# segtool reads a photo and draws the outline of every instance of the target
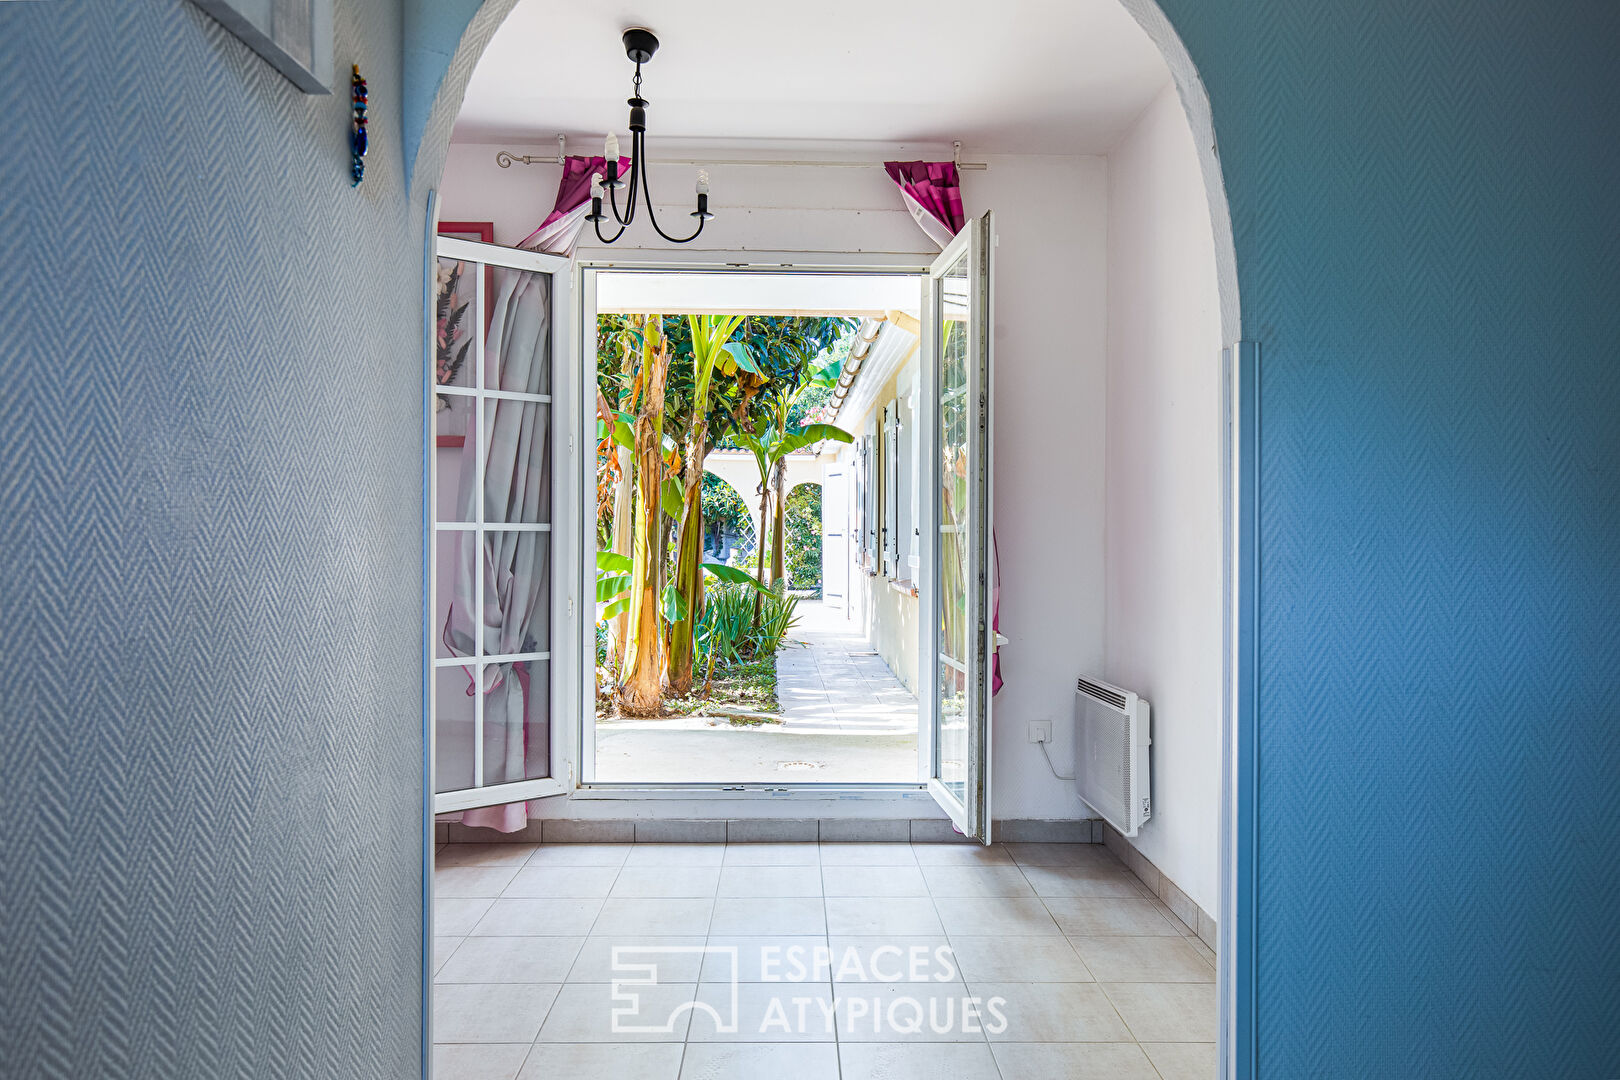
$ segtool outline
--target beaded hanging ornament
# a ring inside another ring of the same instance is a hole
[[[368,97],[367,82],[359,73],[358,64],[352,65],[351,94],[353,118],[351,132],[351,186],[356,186],[363,180],[365,167],[364,159],[368,147],[366,110]]]

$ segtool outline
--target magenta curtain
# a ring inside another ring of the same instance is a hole
[[[924,232],[943,250],[966,223],[958,170],[954,162],[892,161],[885,163],[885,170],[899,187],[907,208]]]
[[[589,211],[591,179],[605,172],[605,158],[601,156],[590,157],[568,156],[565,161],[553,210],[531,234],[518,244],[519,248],[572,257],[585,225],[585,215]],[[619,168],[621,175],[629,169],[629,159],[620,157]]]
[[[999,564],[999,554],[994,533],[992,529],[991,542],[992,566],[992,632],[999,641],[999,610],[1001,595]],[[992,697],[997,694],[1004,684],[1000,664],[1000,644],[992,656],[991,668],[992,678]]]

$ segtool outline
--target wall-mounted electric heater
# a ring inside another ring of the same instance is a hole
[[[1152,814],[1149,761],[1150,733],[1150,704],[1134,693],[1108,684],[1082,677],[1077,682],[1076,707],[1075,780],[1078,797],[1124,836],[1133,837]]]

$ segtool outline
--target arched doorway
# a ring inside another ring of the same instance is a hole
[[[1219,162],[1214,149],[1213,124],[1206,95],[1187,54],[1157,6],[1146,0],[1122,0],[1122,4],[1158,49],[1168,68],[1183,117],[1192,137],[1206,205],[1211,254],[1217,285],[1217,313],[1221,343],[1235,343],[1239,334],[1237,282],[1228,213],[1221,185]],[[514,7],[514,0],[492,0],[480,6],[467,26],[437,96],[415,167],[419,193],[440,172],[452,117],[476,59],[506,14]],[[1223,885],[1219,909],[1225,940],[1222,950],[1223,978],[1229,986],[1235,972],[1231,961],[1239,956],[1233,929],[1240,909],[1233,902],[1235,886]],[[1221,623],[1223,629],[1232,627],[1233,565],[1232,548],[1237,542],[1228,530],[1220,535],[1226,553],[1221,577],[1227,589]],[[1220,708],[1225,714],[1220,742],[1223,753],[1233,746],[1230,696],[1223,693]],[[1222,830],[1222,873],[1230,875],[1234,869],[1231,844],[1235,821]],[[1241,418],[1242,385],[1237,383],[1237,392],[1226,400],[1223,427]],[[1231,685],[1235,677],[1232,658],[1240,640],[1229,640],[1221,656],[1225,684]],[[1222,493],[1222,513],[1244,525],[1235,510],[1240,493],[1234,487]],[[1212,371],[1221,362],[1218,349],[1209,349],[1205,357]],[[1222,796],[1221,811],[1227,813],[1232,799]],[[1235,385],[1223,371],[1220,385]],[[1229,991],[1222,999],[1223,1011],[1233,997]],[[1235,766],[1223,766],[1223,778],[1232,774]],[[1223,1022],[1223,1039],[1230,1028]]]
[[[786,568],[790,589],[813,600],[821,600],[823,563],[822,539],[823,521],[823,488],[819,482],[804,481],[788,490],[785,504]]]
[[[755,550],[758,529],[752,518],[743,491],[731,480],[717,472],[706,470],[702,482],[703,518],[705,529],[703,553],[706,560],[744,566],[749,555]]]

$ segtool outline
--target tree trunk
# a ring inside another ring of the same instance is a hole
[[[671,625],[668,668],[671,690],[677,696],[686,696],[691,689],[695,659],[695,631],[703,603],[702,541],[703,529],[701,502],[701,483],[707,444],[707,425],[700,419],[695,426],[684,469],[684,500],[675,577],[675,589],[686,604],[686,617]]]
[[[774,482],[772,544],[772,584],[785,581],[785,486],[786,458],[777,460],[773,476]]]
[[[756,546],[756,577],[760,584],[769,586],[770,582],[766,577],[767,526],[769,522],[769,512],[770,490],[768,479],[763,479],[759,485],[760,503],[760,520]],[[754,630],[758,629],[762,615],[762,595],[756,591],[754,598],[753,614],[751,625]]]
[[[634,525],[632,515],[632,488],[634,480],[634,461],[632,451],[624,446],[615,446],[619,470],[619,478],[615,492],[612,543],[612,551],[627,557],[632,556]],[[610,620],[608,645],[610,658],[621,667],[626,654],[629,619],[628,611],[622,611]]]
[[[650,314],[645,321],[640,404],[634,429],[636,480],[635,528],[633,542],[628,641],[620,691],[620,709],[628,716],[656,716],[660,710],[661,671],[659,583],[661,522],[662,424],[669,352],[661,332],[661,318]]]

